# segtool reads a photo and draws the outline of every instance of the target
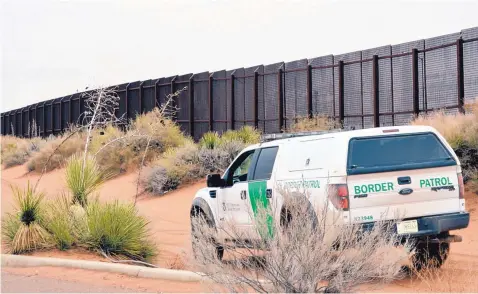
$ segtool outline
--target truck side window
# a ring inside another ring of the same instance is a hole
[[[269,147],[271,148],[267,148],[261,149],[259,156],[257,160],[257,163],[255,168],[253,180],[269,180],[271,176],[278,149],[278,147]]]
[[[254,150],[253,150],[246,152],[239,157],[231,166],[231,168],[228,173],[227,178],[228,186],[232,186],[234,183],[247,181],[248,175],[248,171],[254,154]]]

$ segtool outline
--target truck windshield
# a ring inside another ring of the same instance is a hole
[[[351,139],[349,146],[348,163],[348,174],[354,174],[371,173],[410,169],[427,168],[456,165],[455,160],[442,143],[433,133],[422,133],[418,134],[412,134]]]

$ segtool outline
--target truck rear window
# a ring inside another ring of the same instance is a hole
[[[351,139],[349,145],[348,164],[347,168],[348,174],[358,174],[424,168],[430,168],[444,166],[456,165],[455,160],[442,143],[433,133],[422,133],[418,134],[414,134],[360,138]]]

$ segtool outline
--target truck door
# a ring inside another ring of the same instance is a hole
[[[226,186],[217,191],[217,213],[220,224],[225,230],[224,234],[233,233],[231,230],[242,232],[246,226],[250,225],[250,216],[248,212],[249,207],[247,198],[248,184],[248,179],[254,155],[257,150],[249,150],[239,155],[226,172],[224,178],[226,182]],[[226,227],[233,225],[234,229]],[[225,238],[229,236],[224,236]]]
[[[272,206],[273,188],[274,185],[272,176],[274,165],[278,150],[278,146],[259,149],[253,163],[253,170],[251,174],[249,174],[248,189],[248,199],[249,211],[251,216],[247,231],[256,238],[264,238],[267,234],[269,235],[273,234],[272,229],[273,219],[271,214],[264,212]]]

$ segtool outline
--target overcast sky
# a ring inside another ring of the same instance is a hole
[[[6,111],[49,99],[65,96],[90,87],[104,86],[139,80],[152,79],[171,75],[228,69],[343,53],[390,44],[394,44],[456,32],[466,28],[478,26],[478,1],[323,1],[247,1],[243,0],[227,1],[198,0],[184,1],[120,1],[92,0],[86,1],[1,0],[1,111]]]

